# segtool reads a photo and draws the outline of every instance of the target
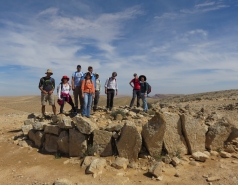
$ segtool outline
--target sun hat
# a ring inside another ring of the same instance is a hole
[[[53,73],[51,69],[47,69],[47,70],[45,74],[49,73],[53,75]]]
[[[69,77],[65,75],[64,75],[61,80],[62,81],[64,80],[62,79],[67,79],[69,82]]]
[[[139,80],[140,82],[142,77],[143,77],[145,82],[146,80],[146,76],[142,75],[139,76]]]

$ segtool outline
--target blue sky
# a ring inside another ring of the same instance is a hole
[[[89,65],[94,66],[94,72],[99,72],[102,84],[115,70],[118,74],[119,93],[125,95],[131,95],[129,83],[134,73],[146,75],[148,81],[152,87],[152,94],[161,93],[184,93],[184,94],[237,88],[238,76],[238,0],[216,0],[212,1],[196,0],[155,0],[151,1],[133,0],[48,0],[26,0],[22,1],[14,0],[0,1],[0,65],[1,87],[0,96],[32,95],[39,94],[38,83],[48,68],[53,69],[56,84],[60,83],[61,76],[66,75],[71,76],[79,63],[82,67],[82,71],[86,72]]]

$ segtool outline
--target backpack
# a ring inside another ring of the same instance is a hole
[[[46,79],[47,78],[43,77],[43,89],[46,85]],[[53,84],[53,80],[50,76],[50,79],[49,79],[52,84],[52,86],[54,89]]]
[[[152,90],[152,89],[151,85],[147,83],[148,84],[148,88],[147,93],[148,95]]]

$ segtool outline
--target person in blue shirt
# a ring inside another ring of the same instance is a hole
[[[75,108],[78,109],[78,98],[80,102],[80,108],[82,111],[84,101],[82,97],[81,84],[81,80],[84,75],[83,71],[82,73],[81,70],[81,65],[77,65],[77,71],[72,74],[72,81],[71,81],[73,93],[74,94]]]

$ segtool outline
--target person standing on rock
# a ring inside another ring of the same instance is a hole
[[[143,111],[146,112],[148,111],[147,101],[146,98],[147,98],[148,84],[146,81],[146,76],[142,75],[140,75],[139,78],[140,84],[140,88],[141,96],[143,104]]]
[[[71,86],[68,82],[69,80],[68,76],[63,76],[61,80],[61,82],[58,86],[57,88],[58,102],[60,106],[60,114],[63,114],[64,103],[66,102],[70,104],[74,113],[75,117],[77,115],[77,111],[75,107],[71,97],[70,94]]]
[[[141,94],[140,87],[140,82],[138,78],[138,76],[135,72],[133,76],[135,77],[129,82],[130,85],[133,89],[133,93],[132,97],[133,96],[130,104],[130,108],[134,105],[134,101],[137,96],[137,107],[140,107],[140,100],[141,96],[140,92]],[[133,82],[133,86],[132,84]]]
[[[82,78],[84,74],[85,73],[81,72],[81,65],[77,65],[77,71],[72,74],[72,81],[71,81],[73,93],[74,94],[75,108],[78,109],[78,98],[80,102],[80,108],[82,112],[83,106],[83,102],[84,102],[82,98],[81,83],[81,78]]]
[[[101,87],[101,83],[99,78],[99,74],[97,73],[95,73],[96,81],[96,85],[95,94],[94,103],[93,110],[96,111],[98,104],[100,95]]]
[[[82,116],[85,116],[89,118],[90,117],[90,113],[91,109],[92,100],[95,96],[95,90],[94,83],[92,79],[92,76],[90,72],[87,72],[85,76],[85,78],[86,79],[82,80],[81,85],[82,94],[82,98],[84,98],[84,107],[82,112]]]
[[[55,82],[54,78],[50,77],[54,74],[53,73],[51,69],[47,69],[46,76],[41,78],[38,86],[41,91],[41,96],[42,112],[42,116],[45,117],[45,106],[48,100],[50,105],[52,106],[52,110],[55,116],[56,114],[56,109],[54,97],[53,93],[55,88]]]
[[[109,108],[109,111],[111,111],[113,107],[113,102],[115,94],[118,95],[118,84],[116,79],[117,73],[115,72],[113,72],[111,77],[108,78],[105,83],[105,94],[107,94],[107,111]],[[116,94],[115,92],[116,90]]]

